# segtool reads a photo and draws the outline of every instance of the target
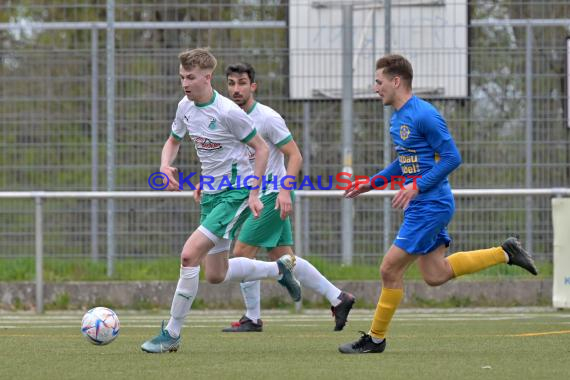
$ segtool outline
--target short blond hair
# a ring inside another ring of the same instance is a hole
[[[184,69],[188,70],[192,70],[193,68],[198,67],[201,69],[214,71],[217,65],[217,60],[209,50],[204,48],[195,48],[197,49],[188,50],[183,52],[178,55],[180,63]]]

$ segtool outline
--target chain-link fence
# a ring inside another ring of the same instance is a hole
[[[147,179],[159,167],[160,153],[182,92],[179,86],[177,53],[188,48],[208,45],[219,60],[214,86],[220,93],[226,93],[223,67],[237,60],[249,61],[257,69],[258,100],[282,113],[305,157],[303,172],[314,178],[336,174],[344,168],[343,121],[341,93],[342,60],[343,2],[223,0],[216,3],[171,1],[116,0],[114,10],[114,137],[109,142],[107,104],[109,50],[108,46],[107,0],[71,1],[7,0],[0,4],[0,191],[58,190],[77,191],[108,189],[108,151],[113,148],[114,190],[149,190]],[[383,108],[372,90],[375,60],[387,49],[410,56],[416,72],[415,82],[421,95],[432,100],[445,117],[463,158],[463,166],[450,177],[453,188],[569,187],[569,131],[566,125],[566,39],[570,31],[570,4],[562,1],[395,1],[387,2],[351,2],[354,98],[351,122],[353,169],[356,174],[374,174],[394,154],[391,144],[387,144]],[[552,240],[550,205],[547,197],[473,198],[457,200],[458,211],[449,229],[455,239],[454,250],[472,249],[500,242],[508,232],[520,232],[540,259],[551,260]],[[198,213],[192,202],[145,200],[115,201],[116,255],[117,259],[176,257],[186,236],[197,225]],[[55,200],[45,204],[45,257],[104,258],[107,251],[107,202]],[[342,256],[341,226],[345,217],[338,199],[312,199],[303,201],[303,214],[295,216],[303,225],[302,253],[340,261]],[[367,199],[354,202],[354,263],[375,263],[395,234],[401,215],[386,208],[381,200]],[[33,204],[27,201],[0,201],[0,256],[8,258],[33,256]],[[177,166],[187,172],[199,169],[190,143],[183,144]]]

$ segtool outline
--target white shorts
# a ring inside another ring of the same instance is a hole
[[[216,254],[224,252],[229,251],[231,243],[231,240],[218,237],[215,235],[204,226],[200,225],[197,230],[203,233],[210,240],[214,243],[214,247],[209,250],[207,254]]]

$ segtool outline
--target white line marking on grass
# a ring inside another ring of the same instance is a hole
[[[570,334],[570,330],[563,330],[559,331],[542,332],[528,333],[524,333],[507,335],[503,335],[501,336],[516,337],[533,337],[538,336],[553,335],[566,334]]]

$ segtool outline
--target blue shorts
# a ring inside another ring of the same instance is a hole
[[[410,254],[417,255],[424,255],[431,252],[443,244],[449,246],[451,239],[447,231],[447,226],[452,219],[455,208],[452,195],[436,200],[432,200],[412,201],[404,212],[404,219],[397,236],[393,244]]]

